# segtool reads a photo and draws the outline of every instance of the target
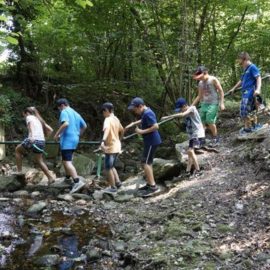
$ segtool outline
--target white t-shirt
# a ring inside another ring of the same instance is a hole
[[[26,118],[26,122],[28,126],[29,123],[31,123],[32,129],[32,139],[37,140],[45,141],[45,138],[42,125],[40,121],[36,116],[32,115],[28,115]]]

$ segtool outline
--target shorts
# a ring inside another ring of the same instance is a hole
[[[65,150],[61,150],[62,160],[65,161],[72,161],[74,151],[76,150],[73,149],[69,149]]]
[[[200,116],[203,124],[215,124],[217,119],[218,114],[219,106],[218,104],[201,104],[201,106],[199,110]]]
[[[41,140],[34,140],[32,143],[27,137],[22,143],[21,145],[25,148],[23,149],[25,149],[29,151],[29,150],[33,150],[31,151],[36,154],[40,154],[44,152],[45,145],[45,141]]]
[[[189,142],[189,148],[192,148],[193,149],[200,146],[201,144],[200,139],[196,138],[192,138],[194,139],[190,139]]]
[[[113,153],[111,154],[105,154],[105,161],[104,159],[105,166],[105,170],[109,170],[115,167],[115,165],[118,155],[118,153]]]
[[[253,98],[242,98],[240,106],[240,117],[242,118],[246,118],[250,112],[254,111],[256,109],[255,104],[255,99]]]
[[[159,145],[144,145],[143,154],[141,161],[144,165],[145,164],[151,165],[153,163],[154,155],[158,146]]]

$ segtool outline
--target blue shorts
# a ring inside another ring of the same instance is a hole
[[[251,98],[247,98],[243,97],[241,101],[240,110],[240,117],[242,118],[246,118],[248,115],[250,113],[256,109],[255,105],[255,101],[253,97]]]
[[[34,142],[31,142],[27,137],[21,144],[24,148],[24,149],[28,150],[32,150],[32,152],[36,154],[40,154],[43,153],[45,146],[45,141],[39,140],[34,140]]]
[[[115,154],[105,154],[105,161],[104,159],[105,166],[105,170],[109,170],[115,167],[115,165],[118,155],[118,153],[113,153]]]
[[[190,139],[189,142],[189,148],[193,148],[192,149],[196,147],[199,147],[201,144],[200,140],[197,138],[192,138],[194,139]]]
[[[144,145],[143,155],[141,161],[144,165],[145,164],[151,165],[153,163],[154,155],[158,146],[159,145]]]
[[[70,149],[66,150],[61,150],[62,160],[65,161],[72,161],[74,151],[76,150],[73,149]]]

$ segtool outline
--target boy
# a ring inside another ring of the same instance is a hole
[[[124,130],[118,118],[114,114],[114,108],[112,103],[107,102],[102,105],[102,112],[105,119],[103,126],[103,132],[104,132],[102,141],[101,145],[101,149],[105,152],[105,168],[107,176],[108,181],[110,186],[103,191],[109,193],[117,193],[117,188],[121,188],[121,182],[118,175],[117,171],[115,168],[115,164],[118,156],[121,151],[121,144],[120,140],[123,136]]]
[[[247,52],[241,52],[238,57],[238,63],[244,68],[244,72],[240,79],[237,83],[228,93],[233,93],[237,88],[241,86],[242,97],[240,107],[240,116],[244,122],[244,129],[241,131],[245,134],[251,132],[256,129],[257,119],[258,118],[254,117],[254,125],[252,130],[252,124],[249,118],[249,114],[256,109],[256,101],[255,97],[260,95],[261,91],[261,77],[260,72],[256,65],[251,62],[251,58]]]
[[[186,170],[186,176],[188,177],[192,176],[191,169],[194,164],[195,170],[192,175],[196,177],[202,175],[194,149],[196,146],[200,145],[200,139],[203,139],[205,137],[205,133],[203,125],[199,114],[195,106],[189,106],[184,98],[180,98],[176,101],[175,110],[177,112],[182,111],[173,115],[163,117],[162,120],[174,117],[185,117],[186,130],[189,137],[189,147],[187,152],[188,156],[188,164]]]
[[[83,133],[87,127],[87,126],[83,118],[73,109],[69,106],[69,102],[65,98],[57,99],[57,105],[60,112],[60,117],[59,121],[61,125],[55,134],[53,138],[57,141],[60,136],[60,146],[62,157],[62,161],[66,174],[66,178],[67,182],[72,176],[73,182],[72,190],[69,193],[73,193],[81,189],[85,184],[85,182],[79,179],[76,169],[73,164],[72,161],[73,154],[77,147],[79,142],[79,138]]]
[[[135,97],[131,102],[127,109],[131,111],[141,118],[141,119],[128,125],[125,129],[129,128],[136,125],[141,124],[141,128],[136,127],[135,132],[143,136],[144,145],[143,156],[141,161],[143,166],[147,184],[139,189],[139,195],[143,197],[148,197],[159,191],[158,187],[156,185],[153,173],[152,165],[154,157],[155,152],[159,144],[161,144],[161,139],[160,135],[158,131],[159,126],[158,126],[155,113],[148,107],[145,104],[143,99],[139,97]]]
[[[199,112],[202,122],[204,126],[207,125],[211,131],[212,137],[212,141],[211,146],[215,147],[218,145],[219,141],[216,123],[219,107],[222,111],[225,109],[224,102],[224,93],[219,80],[215,77],[208,74],[208,69],[204,66],[199,66],[194,74],[193,79],[197,80],[199,81],[198,88],[198,95],[193,102],[192,105],[196,106],[199,101],[201,105]]]

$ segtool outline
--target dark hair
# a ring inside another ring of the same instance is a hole
[[[61,98],[57,100],[56,103],[58,107],[62,105],[68,106],[69,104],[68,100],[65,98]]]
[[[250,55],[246,52],[241,52],[240,54],[239,52],[238,58],[244,60],[251,60],[251,59]]]
[[[103,104],[101,110],[102,112],[108,110],[110,113],[113,112],[114,108],[113,104],[109,102],[107,102]]]

